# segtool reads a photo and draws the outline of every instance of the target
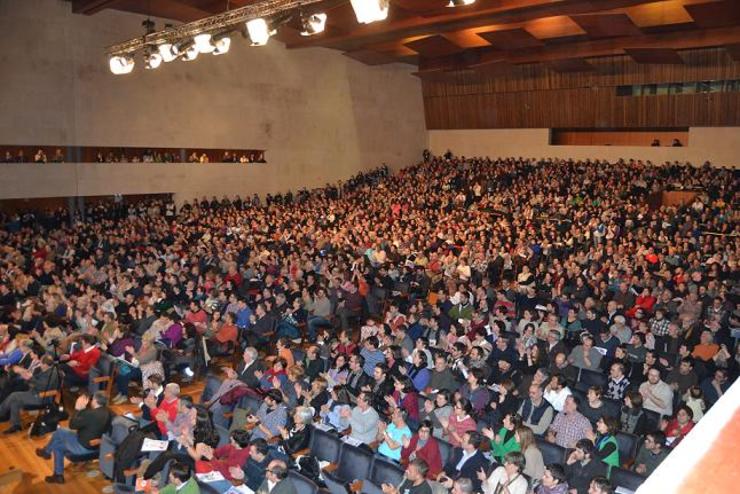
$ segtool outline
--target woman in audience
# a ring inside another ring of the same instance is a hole
[[[604,403],[602,400],[602,389],[598,386],[590,386],[587,392],[587,400],[581,402],[579,410],[594,426],[601,416],[606,414]]]
[[[482,490],[484,494],[498,494],[502,492],[507,492],[510,494],[527,494],[528,486],[528,482],[523,475],[525,464],[524,456],[518,452],[513,451],[507,453],[502,460],[503,466],[497,467],[489,477],[482,468],[477,474],[478,478],[482,483]]]
[[[632,390],[627,392],[624,398],[624,404],[621,409],[620,420],[620,431],[641,436],[647,432],[647,416],[643,406],[643,396],[636,390]]]
[[[526,461],[526,465],[523,472],[531,479],[537,479],[543,477],[545,466],[543,456],[537,445],[533,431],[528,427],[523,425],[516,428],[515,440],[519,445],[520,452],[524,455]]]
[[[394,390],[392,396],[386,396],[385,399],[391,408],[400,408],[406,413],[406,421],[409,427],[414,430],[418,427],[420,416],[418,401],[418,395],[412,382],[408,377],[404,377],[394,379]]]
[[[409,367],[407,375],[412,380],[413,385],[417,392],[424,392],[428,385],[431,376],[431,372],[427,367],[427,357],[424,352],[414,351],[411,355],[412,359],[412,363]]]
[[[466,431],[475,431],[477,426],[475,421],[471,416],[473,409],[470,401],[464,398],[460,398],[454,401],[453,411],[447,418],[439,417],[439,421],[442,426],[443,432],[443,438],[447,441],[454,447],[460,447],[462,442],[462,437]]]
[[[469,370],[466,382],[457,394],[459,396],[469,401],[473,408],[473,416],[478,417],[483,415],[490,400],[490,392],[485,386],[484,370],[480,368],[473,368]]]
[[[195,461],[195,469],[196,473],[206,473],[214,471],[220,473],[223,477],[232,482],[237,479],[243,478],[243,472],[241,468],[246,462],[249,456],[250,450],[249,445],[250,443],[249,432],[237,429],[231,432],[229,443],[216,449],[204,443],[196,443],[193,447],[188,449],[189,454]]]
[[[453,405],[451,402],[451,393],[446,390],[440,390],[436,395],[433,400],[427,399],[424,404],[424,408],[420,413],[421,420],[428,420],[432,422],[433,426],[433,437],[441,439],[446,439],[445,430],[445,424],[453,412]]]
[[[493,430],[489,428],[484,428],[481,433],[490,440],[491,450],[493,455],[498,461],[502,460],[505,454],[511,451],[520,451],[520,445],[516,438],[516,429],[522,425],[521,417],[515,413],[510,413],[503,418],[503,425],[499,431],[494,434]]]
[[[315,412],[313,408],[302,406],[298,406],[293,413],[293,426],[289,429],[284,427],[279,430],[280,434],[278,445],[281,452],[289,456],[291,456],[300,451],[306,449],[309,445],[311,429],[310,426],[312,424]]]
[[[327,381],[330,388],[332,388],[337,385],[346,382],[348,374],[348,370],[347,357],[343,354],[339,354],[334,358],[334,362],[328,372],[322,374]]]
[[[438,442],[432,435],[433,426],[431,421],[425,420],[420,423],[417,433],[413,435],[410,439],[403,439],[403,448],[401,454],[401,458],[402,464],[418,458],[424,460],[429,468],[427,472],[427,479],[431,480],[436,479],[437,475],[442,471],[442,460]]]
[[[612,468],[621,467],[618,444],[616,438],[616,434],[618,430],[618,423],[615,418],[607,416],[603,416],[596,422],[596,433],[590,430],[587,434],[588,438],[594,442],[594,456],[606,464],[610,473]]]

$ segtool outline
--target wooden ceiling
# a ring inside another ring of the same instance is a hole
[[[505,73],[505,69],[518,64],[541,63],[556,71],[593,71],[587,59],[626,54],[639,63],[682,64],[681,50],[723,46],[736,61],[740,44],[740,0],[478,0],[473,5],[447,9],[448,0],[392,0],[388,20],[367,25],[358,24],[349,0],[326,0],[310,10],[327,12],[328,18],[325,33],[309,38],[300,36],[296,19],[281,27],[276,37],[290,48],[320,46],[340,50],[349,57],[370,65],[398,62],[419,65],[419,76],[437,79],[446,72],[462,70],[482,70]],[[74,12],[90,15],[105,9],[115,9],[187,22],[249,4],[256,0],[72,0]]]

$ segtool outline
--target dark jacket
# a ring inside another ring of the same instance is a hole
[[[479,450],[462,465],[462,469],[458,471],[456,467],[462,458],[464,451],[460,448],[455,448],[454,453],[447,463],[444,467],[444,471],[447,477],[453,480],[460,478],[467,478],[471,480],[473,484],[473,492],[481,492],[481,482],[478,478],[477,473],[480,469],[488,470],[490,463]]]
[[[96,449],[89,444],[91,440],[100,438],[106,432],[110,429],[112,418],[112,414],[110,410],[104,407],[100,407],[93,409],[85,409],[74,414],[71,418],[69,424],[70,428],[77,431],[77,436],[80,443],[86,448],[91,449]]]
[[[245,363],[241,362],[236,371],[238,376],[238,379],[244,383],[248,386],[254,388],[259,388],[260,384],[259,379],[255,375],[255,371],[264,371],[264,367],[260,361],[254,361],[250,366],[244,373]]]
[[[565,469],[566,477],[570,488],[575,488],[579,494],[587,494],[592,477],[606,475],[606,465],[597,458],[592,458],[586,465],[582,465],[581,461],[577,461],[571,465],[566,464]]]

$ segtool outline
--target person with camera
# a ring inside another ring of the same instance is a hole
[[[24,407],[40,405],[44,402],[39,393],[59,388],[58,372],[53,369],[53,360],[51,356],[45,355],[40,360],[38,367],[33,371],[20,368],[16,369],[18,376],[26,382],[29,389],[25,391],[16,391],[11,393],[0,405],[0,421],[9,413],[10,423],[10,427],[3,433],[11,434],[21,430],[20,412]]]
[[[47,460],[53,457],[53,474],[44,478],[47,483],[64,484],[64,461],[65,455],[77,455],[89,453],[96,448],[90,443],[100,438],[110,427],[113,414],[107,407],[108,401],[104,392],[97,392],[91,397],[82,393],[75,402],[75,410],[69,422],[69,429],[60,427],[54,432],[50,441],[45,447],[36,450],[36,455]]]

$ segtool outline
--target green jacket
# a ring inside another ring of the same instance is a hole
[[[620,467],[619,450],[618,443],[614,435],[608,435],[602,438],[597,442],[599,450],[603,449],[608,444],[614,444],[614,451],[601,460],[608,466],[608,474],[610,475],[612,467]]]
[[[178,492],[177,487],[172,484],[167,485],[159,491],[159,494],[200,494],[200,489],[195,479],[196,478],[190,478]]]
[[[503,443],[497,443],[494,438],[491,442],[491,450],[496,459],[502,461],[505,454],[509,452],[520,452],[520,445],[516,442],[516,437],[513,431],[509,431],[503,427],[499,430],[498,434],[505,438]],[[511,436],[507,440],[506,437],[507,432],[511,432]]]

